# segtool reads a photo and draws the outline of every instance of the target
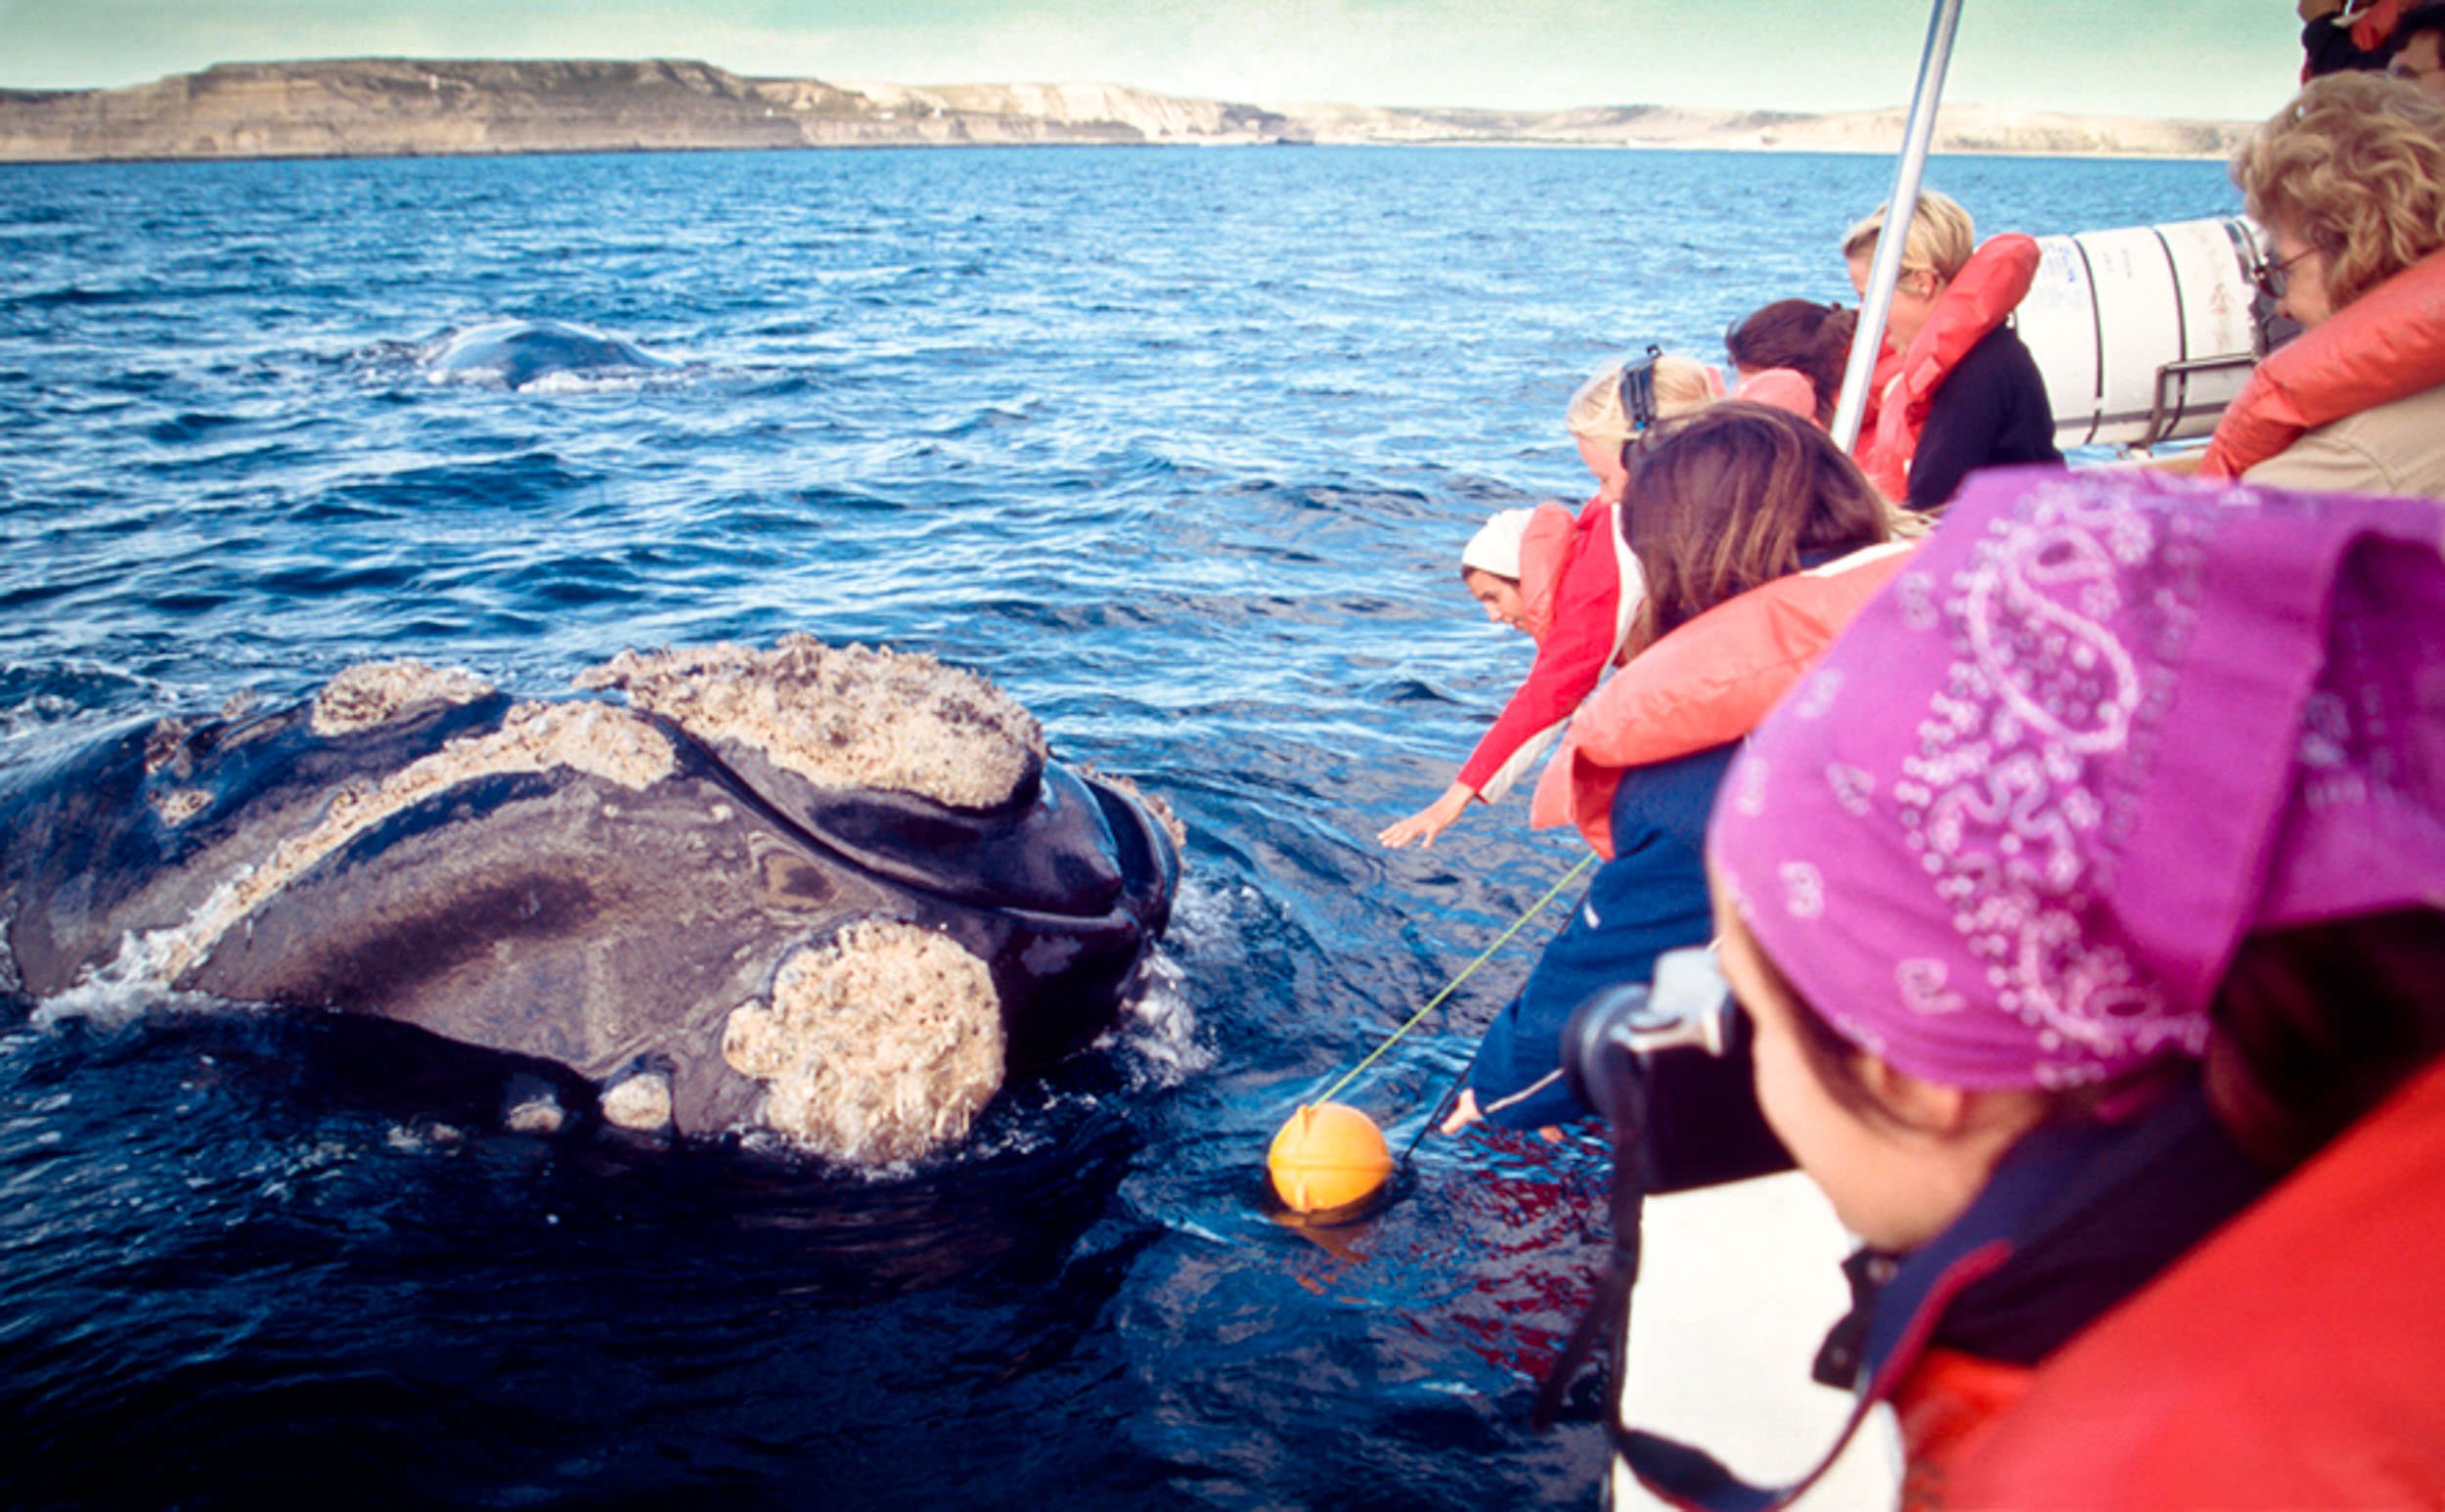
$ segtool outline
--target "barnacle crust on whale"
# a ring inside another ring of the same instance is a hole
[[[437,669],[412,659],[351,664],[333,676],[316,697],[311,718],[313,733],[326,738],[383,726],[438,706],[468,703],[491,695],[495,690],[491,684],[466,671]]]
[[[798,949],[777,970],[770,1004],[751,1001],[733,1009],[726,1026],[722,1053],[730,1067],[766,1085],[763,1120],[772,1130],[829,1158],[869,1165],[919,1158],[962,1137],[975,1115],[1000,1088],[1004,1073],[1004,1037],[1000,998],[986,963],[945,935],[909,923],[870,918],[848,926],[829,945]]]
[[[806,635],[790,635],[767,652],[733,644],[646,652],[626,651],[575,680],[581,689],[622,689],[636,707],[666,717],[702,741],[736,740],[822,788],[884,788],[915,794],[955,807],[982,809],[1007,801],[1048,753],[1042,727],[1020,704],[980,676],[942,664],[931,656],[858,646],[830,646]]]

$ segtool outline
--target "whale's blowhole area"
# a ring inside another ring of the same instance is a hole
[[[988,810],[1011,800],[1048,758],[1043,728],[1023,706],[985,679],[922,654],[861,646],[830,646],[809,636],[791,635],[767,651],[731,644],[645,652],[627,651],[576,679],[580,689],[620,689],[637,708],[670,719],[692,736],[714,746],[736,741],[821,788],[869,788],[913,794],[959,809]]]

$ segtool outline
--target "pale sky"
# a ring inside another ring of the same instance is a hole
[[[744,74],[911,83],[1100,81],[1266,106],[1299,102],[1537,109],[1650,104],[1821,111],[1906,105],[1931,11],[1925,0],[0,0],[0,88],[119,86],[224,63],[340,57],[697,59]],[[2292,0],[1967,0],[1946,99],[2026,110],[2255,120],[2272,112],[2294,89],[2300,58]]]

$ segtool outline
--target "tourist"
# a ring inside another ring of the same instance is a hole
[[[2297,0],[2296,12],[2303,22],[2301,37],[2303,59],[2299,81],[2348,70],[2384,71],[2397,45],[2397,27],[2403,9],[2402,0]]]
[[[1755,1025],[1756,1089],[1768,1122],[1866,1248],[1850,1269],[1861,1306],[1820,1355],[1820,1375],[1895,1404],[1907,1453],[1906,1505],[2434,1505],[2445,1496],[2445,1308],[2431,1275],[2445,1218],[2445,717],[2433,672],[2445,662],[2445,511],[2424,501],[2287,495],[2125,474],[2016,471],[1973,481],[1945,524],[1754,737],[1726,777],[1709,835],[1724,970]],[[1671,1457],[1632,1453],[1643,1475],[1674,1481]]]
[[[1722,396],[1720,376],[1693,359],[1651,351],[1644,360],[1609,366],[1580,384],[1566,410],[1566,423],[1598,489],[1575,515],[1560,504],[1503,511],[1489,518],[1462,551],[1461,581],[1491,621],[1528,633],[1537,645],[1534,663],[1449,785],[1431,805],[1378,832],[1379,843],[1395,850],[1416,842],[1429,846],[1476,801],[1497,802],[1549,746],[1566,721],[1623,651],[1642,595],[1637,565],[1614,523],[1638,443],[1657,421],[1690,413]]]
[[[1725,334],[1726,349],[1737,374],[1743,380],[1760,379],[1775,370],[1788,370],[1808,382],[1809,412],[1820,425],[1830,425],[1837,405],[1856,324],[1856,312],[1838,305],[1793,298],[1774,301],[1748,315]]]
[[[1878,366],[1878,422],[1857,446],[1862,467],[1887,496],[1922,512],[1940,510],[1971,471],[1990,466],[2062,462],[2045,384],[2030,353],[2005,322],[2030,288],[2039,255],[2033,239],[2010,233],[1978,246],[1972,218],[1958,203],[1937,193],[1922,193],[1908,224],[1884,335],[1891,354]],[[1864,294],[1887,215],[1882,208],[1849,228],[1842,245],[1854,287]]]
[[[2445,3],[2429,3],[2405,12],[2399,20],[2392,40],[2392,53],[2386,70],[2389,76],[2414,84],[2433,98],[2445,99]]]
[[[2403,81],[2351,71],[2316,79],[2244,144],[2232,163],[2248,211],[2270,235],[2273,247],[2260,274],[2262,286],[2306,331],[2263,361],[2221,421],[2200,467],[2204,474],[2271,485],[2445,498],[2445,103]]]

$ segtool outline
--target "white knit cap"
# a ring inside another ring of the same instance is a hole
[[[1462,554],[1463,568],[1479,570],[1515,581],[1522,577],[1522,545],[1525,532],[1534,511],[1528,509],[1515,509],[1497,512],[1470,539]]]

